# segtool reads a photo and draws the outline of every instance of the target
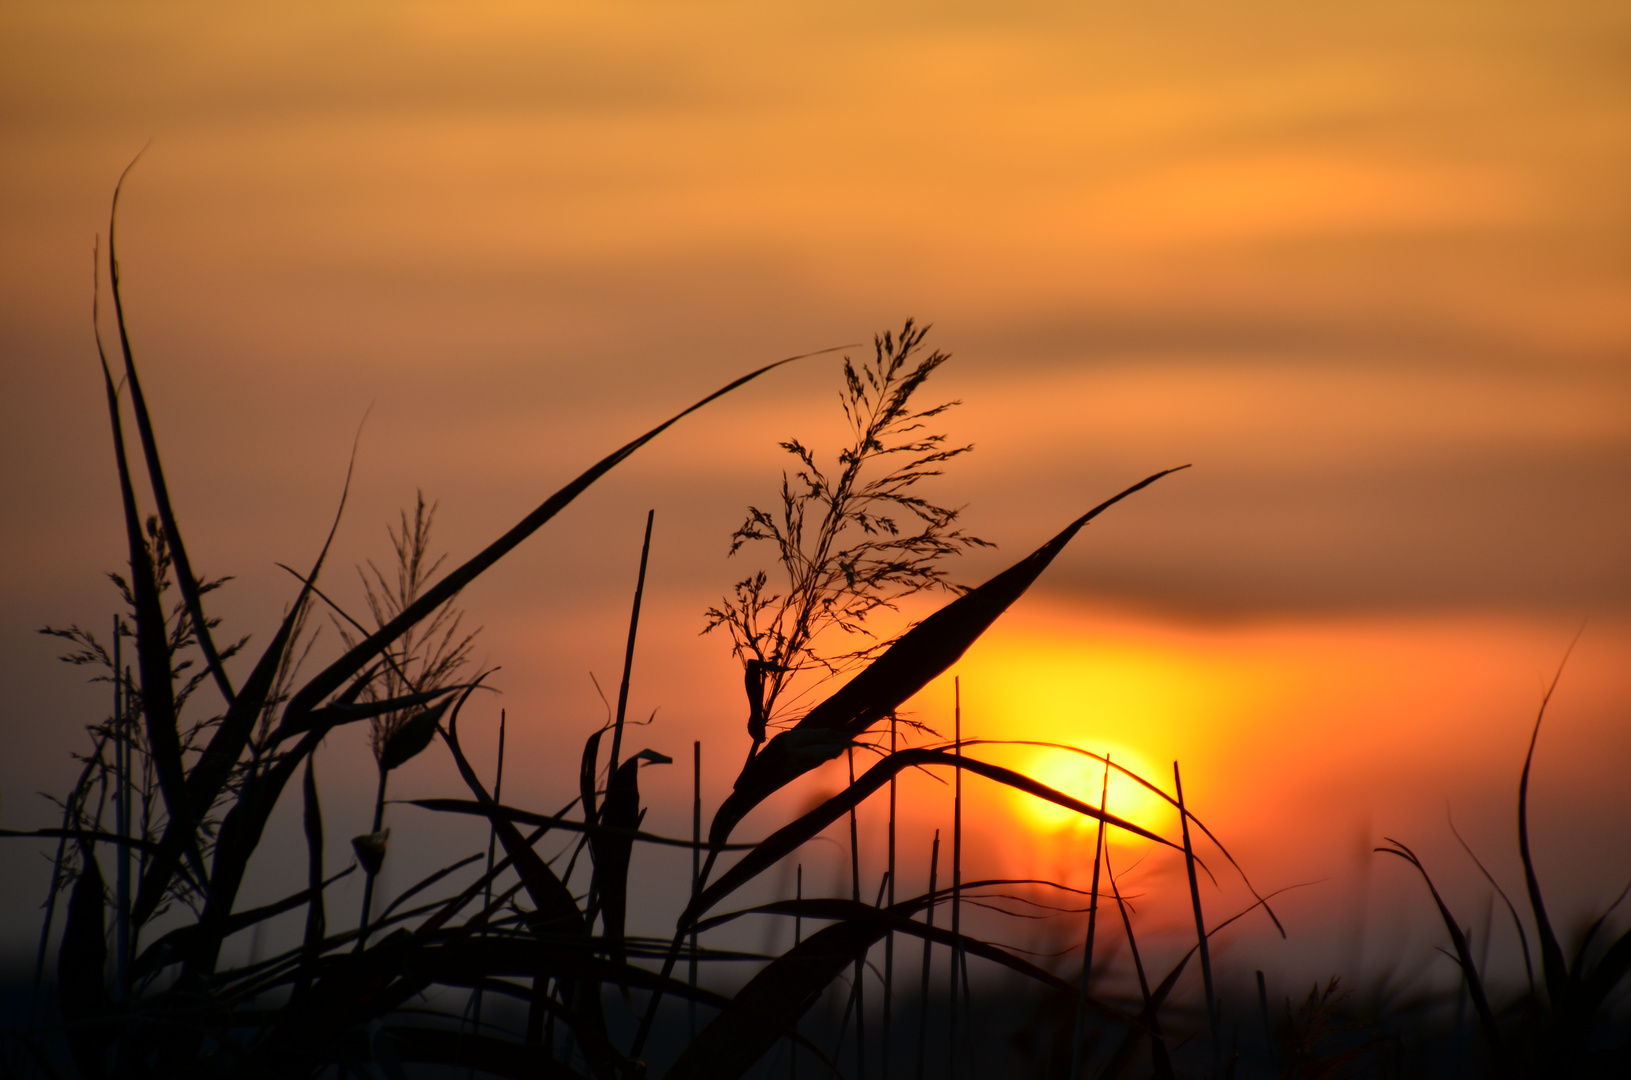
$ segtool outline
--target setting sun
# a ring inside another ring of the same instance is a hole
[[[1104,767],[1099,761],[1086,755],[1042,748],[1023,771],[1039,781],[1091,805],[1098,805],[1102,792],[1108,812],[1155,832],[1163,832],[1173,818],[1164,799],[1117,769],[1111,771],[1107,794],[1104,788]],[[1016,792],[1011,795],[1020,816],[1034,828],[1045,833],[1082,832],[1095,828],[1094,820],[1054,803]],[[1089,753],[1108,754],[1111,762],[1161,787],[1162,773],[1139,755],[1120,746],[1089,748]],[[1111,840],[1145,843],[1141,839],[1112,828],[1106,835]]]

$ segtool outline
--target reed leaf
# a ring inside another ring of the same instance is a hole
[[[1561,676],[1564,664],[1560,664],[1538,710],[1520,779],[1518,805],[1518,831],[1520,859],[1523,867],[1526,887],[1536,925],[1536,931],[1541,958],[1543,979],[1552,1008],[1563,1013],[1570,1012],[1570,981],[1564,953],[1548,916],[1536,874],[1529,844],[1527,812],[1529,779],[1539,731],[1549,702]],[[1568,662],[1566,652],[1563,663]]]
[[[440,607],[560,512],[601,477],[682,418],[777,367],[816,353],[787,358],[761,367],[730,382],[601,459],[547,499],[486,548],[442,578],[386,624],[325,668],[292,697],[285,712],[294,717],[309,711],[408,630]]]
[[[193,572],[171,503],[150,416],[134,362],[122,301],[116,246],[117,207],[123,184],[141,154],[124,169],[115,188],[109,218],[109,260],[110,282],[127,381],[131,390],[133,410],[159,517],[169,543],[177,580],[200,648],[224,700],[230,704],[236,696],[224,667],[222,654],[215,647],[201,601],[203,590]]]
[[[321,806],[315,773],[315,754],[307,757],[302,786],[303,800],[303,828],[308,848],[308,909],[300,955],[300,965],[295,984],[295,995],[302,995],[310,986],[326,929],[326,910],[321,885],[323,878],[324,840]]]
[[[197,877],[204,878],[203,859],[196,846],[186,790],[166,622],[159,599],[157,577],[147,542],[144,538],[126,454],[116,389],[98,336],[98,344],[117,463],[129,553],[130,591],[133,605],[142,708],[152,760],[169,818],[177,824],[178,836],[185,836]]]
[[[1054,789],[1013,770],[969,757],[962,757],[936,749],[918,748],[901,750],[882,759],[849,786],[760,842],[744,857],[703,890],[681,921],[689,922],[815,836],[882,787],[902,769],[938,765],[969,771],[1179,851],[1181,846],[1135,824]]]

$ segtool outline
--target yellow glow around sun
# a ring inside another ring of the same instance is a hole
[[[1242,711],[1259,704],[1290,681],[1246,657],[1209,655],[1181,636],[1139,640],[1112,627],[1082,625],[1045,615],[1030,625],[1009,626],[960,662],[965,737],[1056,743],[1103,755],[1169,793],[1173,791],[1172,760],[1182,761],[1187,779],[1207,776],[1214,766],[1220,733],[1229,731]],[[1102,763],[1080,754],[1034,746],[990,747],[991,757],[1091,806],[1098,805],[1104,774]],[[1177,812],[1162,796],[1112,769],[1108,794],[1108,811],[1160,835],[1175,836]],[[1097,827],[1094,819],[1030,795],[1010,790],[1004,799],[1016,822],[1038,836],[1079,836]],[[1106,834],[1114,842],[1147,843],[1118,828]]]
[[[1039,749],[1023,770],[1036,780],[1095,807],[1104,791],[1104,765],[1090,757],[1059,750]],[[1105,808],[1112,814],[1161,834],[1175,818],[1175,813],[1164,799],[1118,770],[1111,769]],[[1015,792],[1014,797],[1019,814],[1036,830],[1049,833],[1090,831],[1098,827],[1095,820],[1049,801]],[[1092,753],[1107,754],[1113,762],[1164,788],[1163,775],[1136,753],[1121,746],[1083,746]],[[1132,839],[1128,835],[1113,827],[1106,835],[1112,840]]]

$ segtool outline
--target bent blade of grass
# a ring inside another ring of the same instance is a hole
[[[1176,809],[1180,809],[1178,800],[1155,784],[1122,765],[1110,761],[1108,755],[1101,755],[1072,745],[1039,740],[1004,739],[964,740],[964,746],[999,745],[1037,746],[1065,751],[1095,760],[1132,780]],[[1264,902],[1265,898],[1257,889],[1231,852],[1200,818],[1185,808],[1182,813],[1185,820],[1194,824],[1208,838],[1240,876],[1243,883],[1256,900]],[[1287,937],[1286,931],[1270,905],[1265,902],[1261,905],[1283,939]],[[1205,863],[1198,859],[1200,866],[1217,885],[1217,880]]]
[[[1079,1002],[1073,1022],[1069,1080],[1079,1080],[1083,1047],[1083,1032],[1085,1013],[1080,1001],[1088,992],[1095,941],[1102,857],[1104,846],[1105,823],[1100,817],[1096,834],[1087,926],[1084,943]],[[1108,782],[1110,774],[1109,757],[1107,753],[1101,789],[1100,809],[1102,813],[1107,807]]]
[[[447,575],[394,618],[307,682],[285,705],[282,723],[270,742],[274,745],[289,737],[322,701],[359,673],[390,644],[456,594],[563,509],[595,481],[682,418],[774,368],[803,357],[795,356],[761,367],[720,388],[602,459],[553,495],[485,549]],[[305,754],[312,752],[332,725],[327,720],[306,730],[299,742],[253,785],[253,798],[240,799],[223,823],[222,834],[231,838],[236,845],[225,852],[218,850],[209,904],[230,909],[249,859],[284,786]],[[213,967],[213,953],[205,957]]]
[[[202,590],[193,572],[171,503],[150,417],[134,362],[123,306],[116,250],[117,209],[123,183],[140,158],[139,152],[121,174],[114,191],[109,220],[109,269],[116,321],[135,418],[159,517],[165,531],[183,600],[193,624],[196,639],[224,700],[230,705],[236,697],[219,652],[215,647],[201,603]]]
[[[763,366],[737,378],[604,457],[551,496],[483,550],[447,574],[389,622],[325,668],[293,696],[285,712],[294,715],[307,712],[414,625],[419,623],[544,525],[614,467],[683,418],[767,372],[798,359],[833,351],[827,349],[783,359]]]
[[[534,934],[558,936],[566,948],[580,951],[586,948],[590,929],[572,894],[510,821],[498,815],[490,817],[536,908],[529,918]],[[594,1075],[601,1077],[616,1076],[622,1056],[609,1040],[597,984],[584,984],[575,1001],[573,1028]],[[496,806],[460,748],[457,736],[457,720],[460,711],[474,689],[466,690],[454,707],[442,732],[462,778],[480,803],[489,809]],[[535,987],[535,1001],[543,992],[543,987]]]
[[[1198,943],[1186,951],[1146,1000],[1146,1007],[1151,1017],[1164,1005],[1190,961],[1200,949]],[[1130,1030],[1114,1056],[1125,1060],[1113,1070],[1107,1067],[1103,1075],[1108,1078],[1120,1071],[1136,1049],[1136,1040],[1142,1033]],[[1249,914],[1258,907],[1266,906],[1268,898],[1256,898],[1252,904],[1208,929],[1206,933],[1208,939],[1214,937],[1224,929]],[[1263,988],[1262,975],[1258,971],[1258,981],[1262,1002],[1265,1030],[1272,1034],[1267,1017],[1266,992]],[[1292,885],[1271,891],[1269,898],[1304,885]]]
[[[1564,667],[1579,635],[1577,634],[1563,658],[1541,702],[1533,728],[1520,779],[1518,806],[1518,829],[1520,858],[1524,871],[1526,888],[1537,927],[1537,936],[1541,956],[1543,977],[1553,1010],[1570,1012],[1570,982],[1563,950],[1549,920],[1535,871],[1529,843],[1527,813],[1529,779],[1538,735],[1547,707],[1560,679]]]
[[[858,778],[856,782],[757,844],[742,859],[704,889],[681,920],[685,924],[821,832],[855,806],[885,786],[890,777],[907,768],[937,765],[968,771],[1179,851],[1183,848],[1142,827],[1054,789],[1013,770],[969,757],[961,757],[935,749],[913,748],[890,754]]]
[[[1525,968],[1528,991],[1532,997],[1535,990],[1534,975],[1531,955],[1525,932],[1515,906],[1503,889],[1459,832],[1452,819],[1448,822],[1452,833],[1464,851],[1472,860],[1503,902],[1510,914],[1520,946]]]
[[[1487,999],[1481,976],[1472,958],[1470,946],[1462,930],[1440,895],[1424,866],[1412,850],[1401,842],[1390,837],[1383,837],[1390,846],[1374,848],[1375,852],[1391,854],[1404,860],[1416,868],[1430,892],[1452,941],[1458,964],[1462,968],[1466,987],[1479,1017],[1484,1034],[1497,1061],[1503,1061],[1503,1040]]]
[[[303,578],[301,591],[237,697],[233,699],[195,767],[186,778],[186,789],[192,821],[202,820],[223,790],[251,737],[255,720],[267,703],[279,669],[315,587],[315,582],[332,544],[347,501],[357,455],[357,443],[355,439],[338,506],[328,534],[310,573]],[[156,908],[188,837],[182,833],[183,822],[173,818],[167,825],[161,849],[144,874],[133,916],[138,925],[146,920]]]
[[[1196,864],[1189,831],[1189,818],[1184,798],[1179,763],[1174,760],[1173,767],[1175,787],[1179,808],[1186,869],[1197,933],[1197,946],[1201,963],[1205,1001],[1212,1040],[1213,1070],[1214,1076],[1222,1076],[1223,1051],[1217,1000],[1214,986],[1208,938],[1195,868]]]
[[[321,807],[315,772],[315,755],[307,756],[303,784],[303,826],[308,848],[308,889],[311,893],[300,955],[300,963],[294,986],[294,995],[301,996],[309,989],[320,952],[320,946],[326,931],[326,911],[322,893],[324,843]]]
[[[1159,1022],[1158,1010],[1188,960],[1187,954],[1163,983],[1160,999],[1152,994],[1130,919],[1127,902],[1119,890],[1119,884],[1106,852],[1107,874],[1122,921],[1134,962],[1144,1007],[1140,1017],[1142,1030],[1130,1027],[1121,1045],[1105,1069],[1105,1077],[1112,1078],[1120,1074],[1136,1050],[1139,1038],[1147,1032],[1150,1037],[1154,1075],[1161,1080],[1173,1080],[1174,1075]]]
[[[841,753],[850,740],[895,712],[901,704],[950,667],[1030,585],[1083,527],[1111,506],[1187,465],[1158,472],[1089,510],[1029,556],[941,608],[906,633],[850,681],[806,714],[792,729],[780,733],[746,763],[732,791],[716,813],[709,838],[722,842],[752,808],[799,776]]]
[[[148,734],[149,750],[169,818],[188,841],[185,849],[199,879],[205,878],[202,856],[198,849],[187,798],[166,620],[159,599],[156,573],[142,530],[125,445],[117,392],[98,333],[97,339],[117,463],[130,562],[130,590],[135,609],[135,638],[141,675],[140,694]]]
[[[609,770],[614,773],[619,768],[621,748],[641,606],[648,562],[654,519],[654,509],[648,511],[635,592],[633,600],[622,675],[615,718],[613,739],[610,755]]]
[[[360,427],[354,439],[343,486],[330,529],[309,573],[301,578],[300,593],[237,698],[233,699],[226,714],[185,783],[192,820],[201,820],[218,798],[249,741],[256,718],[265,705],[280,666],[300,625],[302,613],[317,589],[315,583],[333,543],[348,499],[360,438]],[[164,848],[145,870],[132,917],[138,926],[155,912],[182,850],[193,838],[186,821],[171,818],[163,838]],[[236,834],[222,828],[214,854],[215,873],[210,880],[211,894],[224,887],[226,908],[229,912],[236,893],[235,879],[240,879],[244,865],[254,849],[254,842],[245,849],[236,848],[231,841]],[[349,704],[365,687],[359,680],[334,704]],[[270,777],[258,774],[248,779],[246,795],[258,794],[258,787]],[[240,812],[236,804],[228,817]],[[246,805],[253,806],[257,800],[250,797]],[[252,830],[257,843],[260,830]]]

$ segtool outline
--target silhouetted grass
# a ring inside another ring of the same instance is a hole
[[[319,589],[333,528],[268,644],[237,677],[227,666],[248,640],[217,646],[205,602],[221,582],[197,575],[183,541],[125,320],[112,223],[107,254],[125,393],[101,357],[129,554],[129,575],[116,577],[127,608],[110,651],[78,627],[57,633],[75,643],[74,661],[106,667],[116,698],[111,719],[95,728],[81,779],[65,801],[62,827],[30,833],[60,840],[41,942],[50,940],[59,888],[69,888],[56,972],[59,1021],[18,1037],[29,1046],[60,1036],[78,1073],[88,1077],[236,1072],[294,1077],[375,1069],[393,1077],[415,1062],[463,1065],[489,1074],[618,1077],[642,1074],[639,1058],[664,994],[714,1011],[669,1069],[670,1076],[738,1076],[785,1039],[822,1058],[797,1021],[843,971],[850,971],[856,1068],[863,1073],[878,1042],[866,1024],[871,949],[902,934],[947,947],[967,997],[966,956],[983,959],[1075,996],[1080,988],[1007,949],[962,932],[961,803],[955,813],[950,930],[933,924],[943,890],[899,900],[891,871],[866,903],[854,815],[860,803],[888,785],[907,767],[970,771],[1176,848],[1169,840],[1008,769],[965,755],[960,733],[949,748],[898,746],[895,710],[949,665],[1009,606],[1090,519],[1164,472],[1090,510],[1032,556],[949,604],[896,640],[840,655],[816,649],[824,626],[849,631],[900,596],[944,582],[936,560],[976,541],[951,528],[955,515],[908,490],[964,450],[914,431],[945,407],[914,411],[909,398],[946,355],[908,364],[923,330],[879,337],[877,364],[844,367],[859,445],[830,483],[796,443],[810,493],[788,493],[782,556],[798,547],[802,507],[827,500],[821,550],[848,568],[836,578],[819,559],[799,592],[800,609],[769,638],[752,636],[770,596],[733,610],[770,685],[758,718],[769,720],[777,691],[801,666],[860,664],[859,673],[751,756],[702,839],[699,743],[692,839],[643,831],[639,769],[669,759],[652,748],[624,758],[621,745],[650,534],[649,515],[615,716],[585,739],[578,795],[554,814],[509,807],[480,778],[459,744],[459,715],[486,676],[457,680],[470,646],[450,601],[591,485],[679,419],[778,365],[748,373],[604,457],[469,560],[443,574],[428,548],[432,511],[423,500],[392,534],[398,571],[365,573],[372,629],[345,613]],[[382,818],[388,775],[441,738],[472,798],[415,800],[431,811],[480,815],[491,825],[487,853],[475,852],[412,885],[376,915],[372,888],[389,851]],[[358,864],[327,873],[317,751],[334,730],[369,723],[380,774],[372,832],[352,840]],[[845,814],[851,818],[852,885],[847,901],[803,896],[718,915],[719,904]],[[694,853],[690,899],[668,947],[626,933],[633,844],[677,845]],[[237,901],[268,820],[297,771],[308,856],[305,888],[248,911]],[[795,919],[795,943],[725,998],[697,970],[741,955],[703,947],[698,935],[747,914]],[[852,783],[842,792],[754,843],[732,843],[731,832],[753,806],[848,749]],[[304,908],[303,940],[281,953],[234,966],[221,958],[225,939]],[[345,649],[312,676],[299,676],[313,603],[328,604]],[[367,880],[357,926],[337,930],[325,892],[361,864]],[[606,991],[647,996],[644,1022],[622,1035],[606,1014]],[[144,520],[124,433],[124,406],[134,416],[154,514]],[[890,749],[859,778],[852,772],[855,741],[888,719]],[[515,1000],[526,1012],[517,1030],[483,1023],[486,998]],[[471,992],[462,1012],[408,1007],[437,987]],[[536,850],[549,833],[578,835],[565,867]],[[185,707],[206,680],[224,703],[218,716]],[[923,528],[903,535],[880,506],[914,514]],[[1085,1006],[1137,1029],[1141,1021],[1084,995]],[[119,868],[111,902],[100,864],[106,850]],[[871,478],[870,462],[893,453],[908,461]],[[679,981],[671,968],[687,942],[691,970]],[[892,1017],[892,975],[884,977],[885,1017]],[[122,665],[126,638],[137,650],[134,671]],[[715,877],[720,856],[741,855]],[[852,525],[871,539],[843,540]],[[827,924],[806,935],[803,919]]]
[[[58,840],[34,984],[41,986],[60,892],[68,892],[56,967],[57,1012],[8,1037],[8,1075],[71,1069],[82,1077],[404,1075],[419,1066],[451,1066],[495,1076],[626,1078],[644,1075],[648,1044],[663,1040],[669,1078],[738,1078],[778,1051],[800,1066],[843,1075],[931,1075],[943,1049],[946,1075],[985,1075],[1015,1058],[989,1038],[1000,1016],[1047,1028],[1030,1076],[1215,1075],[1334,1076],[1367,1063],[1386,1038],[1352,1040],[1335,982],[1287,1013],[1267,1051],[1268,993],[1262,988],[1241,1054],[1241,1009],[1214,983],[1208,939],[1268,900],[1253,889],[1252,907],[1208,926],[1200,896],[1200,836],[1240,869],[1185,802],[1177,763],[1172,793],[1087,749],[1066,748],[1104,763],[1106,783],[1096,806],[977,755],[986,742],[963,739],[960,688],[952,741],[902,745],[898,710],[957,660],[1097,515],[1175,470],[1159,471],[1082,514],[1041,547],[892,639],[842,652],[824,644],[823,631],[858,632],[867,614],[913,592],[949,584],[936,561],[978,541],[954,530],[955,515],[908,490],[964,451],[916,430],[946,406],[918,410],[910,398],[947,356],[909,362],[925,330],[878,336],[872,365],[846,363],[846,409],[858,439],[829,478],[796,440],[803,489],[784,480],[781,517],[752,510],[736,540],[773,539],[791,584],[782,598],[757,573],[711,615],[745,660],[750,753],[704,833],[700,742],[693,746],[692,836],[671,838],[645,829],[639,772],[671,759],[651,747],[626,756],[622,744],[653,518],[648,514],[615,712],[579,746],[578,792],[552,813],[503,803],[503,732],[491,791],[460,744],[459,717],[486,677],[457,678],[469,648],[451,601],[595,482],[680,419],[787,360],[735,380],[602,458],[469,560],[443,574],[428,550],[431,510],[422,502],[392,535],[400,573],[369,577],[370,630],[319,591],[333,528],[266,648],[250,657],[245,638],[218,646],[205,603],[222,582],[198,575],[182,540],[125,322],[111,221],[107,254],[125,394],[104,352],[102,366],[129,556],[111,648],[78,627],[51,632],[73,643],[70,660],[105,670],[114,694],[57,826],[19,834]],[[963,878],[961,786],[965,772],[1064,807],[1098,823],[1090,894],[1079,977],[965,929],[963,906],[1032,903],[1055,882]],[[1535,1075],[1595,1067],[1602,1020],[1631,969],[1631,932],[1597,949],[1604,913],[1568,959],[1549,923],[1527,844],[1528,760],[1519,789],[1519,842],[1545,988],[1497,1005],[1458,925],[1414,853],[1396,841],[1387,849],[1418,868],[1441,912],[1497,1071]],[[489,844],[409,886],[375,915],[372,888],[389,851],[382,816],[388,775],[441,740],[470,796],[412,799],[427,811],[484,818]],[[1104,837],[1112,826],[1184,857],[1195,941],[1167,972],[1151,971]],[[370,724],[379,775],[372,832],[354,839],[355,865],[329,870],[317,756],[326,736],[358,722]],[[940,829],[935,830],[925,893],[900,886],[895,848],[896,778],[914,767],[952,778],[950,887],[940,887]],[[253,909],[239,905],[246,872],[270,818],[297,771],[307,856],[305,887]],[[849,821],[849,897],[805,896],[801,864],[794,896],[726,911],[724,903],[844,818]],[[845,788],[749,842],[733,839],[749,811],[840,754],[850,762]],[[1178,812],[1177,840],[1124,819],[1104,802],[1113,768],[1155,792]],[[1100,900],[1114,902],[1139,990],[1135,999],[1100,992],[1109,957],[1095,955]],[[704,935],[746,917],[792,920],[792,946],[766,956],[707,946]],[[221,959],[225,940],[303,908],[302,940],[281,952],[234,965]],[[875,885],[863,879],[857,810],[887,788],[887,871]],[[688,898],[668,938],[630,933],[629,897],[641,887]],[[300,674],[313,604],[327,603],[343,634],[344,652],[308,678]],[[689,882],[630,880],[635,844],[676,847],[691,853]],[[799,716],[774,707],[798,671],[854,675]],[[969,977],[969,960],[1024,979],[1042,995],[1025,1015]],[[896,1009],[895,939],[921,941],[922,971],[914,1008]],[[325,895],[360,864],[367,880],[356,926],[337,927]],[[155,512],[144,518],[123,433],[127,393]],[[1201,970],[1201,1012],[1173,999],[1192,956]],[[711,971],[746,962],[754,969],[734,994]],[[847,1002],[835,1029],[811,1007],[839,992]],[[216,716],[186,706],[207,682],[223,702]],[[685,1027],[662,1020],[664,998],[686,1003]],[[915,514],[920,527],[903,533],[879,506]],[[943,997],[930,981],[937,950],[948,956]],[[893,453],[908,461],[870,479],[869,465]],[[858,744],[879,758],[856,774]],[[566,844],[552,859],[538,850],[546,837]],[[803,515],[815,508],[823,522],[807,537]]]

